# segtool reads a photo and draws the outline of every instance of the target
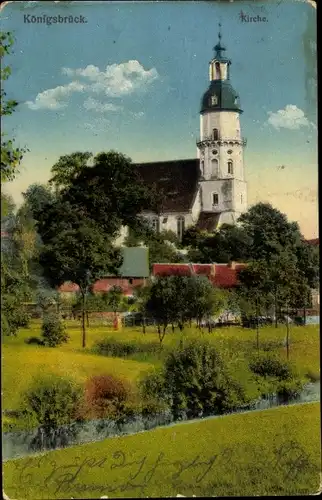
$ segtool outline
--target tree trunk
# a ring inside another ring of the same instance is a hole
[[[259,314],[258,307],[258,301],[256,298],[256,335],[257,349],[259,352],[259,323],[258,318]]]
[[[85,292],[81,292],[82,294],[82,347],[85,348],[86,346],[86,329],[85,324],[86,306],[86,294]]]
[[[287,333],[286,340],[287,356],[287,360],[289,360],[289,329],[288,314],[289,312],[288,307],[287,305],[286,315],[286,319]]]
[[[86,317],[87,327],[91,326],[90,325],[89,322],[89,315],[87,310],[86,312]]]
[[[306,306],[304,306],[303,313],[303,321],[305,327],[306,324]]]
[[[144,317],[143,315],[142,322],[143,334],[147,333],[146,332],[145,315]]]

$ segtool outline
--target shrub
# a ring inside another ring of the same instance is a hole
[[[64,343],[68,341],[69,337],[67,333],[66,329],[64,325],[57,314],[52,313],[45,316],[42,326],[42,333],[43,341],[44,345],[51,347],[55,347]]]
[[[109,339],[105,339],[97,343],[93,348],[93,352],[103,355],[107,356],[118,357],[128,357],[132,355],[139,354],[154,354],[159,353],[160,349],[159,343],[141,343],[136,341],[128,342],[121,342],[113,338]]]
[[[282,381],[278,384],[277,391],[276,391],[278,396],[283,400],[287,401],[291,398],[295,398],[295,397],[299,396],[303,388],[303,382],[299,379],[296,379],[292,380],[286,380]]]
[[[250,361],[249,366],[252,372],[260,376],[265,377],[275,377],[281,380],[290,380],[294,375],[290,364],[282,361],[276,357],[271,355],[268,356],[262,355]]]
[[[30,337],[26,339],[25,338],[25,343],[28,344],[40,345],[44,345],[44,341],[41,338],[33,336],[34,337]]]
[[[76,418],[77,410],[82,398],[82,390],[74,381],[66,377],[59,376],[52,374],[47,374],[46,376],[34,382],[25,394],[24,398],[26,410],[29,411],[36,416],[38,423],[46,427],[54,427],[72,422]]]
[[[175,419],[183,413],[189,418],[217,413],[221,413],[234,409],[245,402],[245,396],[243,388],[228,373],[221,358],[215,348],[207,342],[194,341],[181,348],[170,353],[165,361],[164,374],[164,383],[171,396],[171,408]]]
[[[133,414],[134,402],[134,396],[131,385],[127,381],[117,378],[112,375],[99,375],[91,377],[87,382],[85,389],[85,398],[88,415],[95,418],[112,418],[118,421]]]

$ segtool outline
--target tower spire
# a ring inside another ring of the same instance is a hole
[[[218,42],[215,46],[214,49],[216,53],[215,56],[218,59],[222,59],[222,55],[221,53],[227,49],[225,47],[221,45],[221,37],[222,39],[221,28],[222,26],[220,22],[219,23]]]

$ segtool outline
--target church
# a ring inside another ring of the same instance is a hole
[[[246,142],[241,133],[240,118],[242,111],[238,94],[231,85],[230,74],[231,60],[224,56],[225,48],[221,43],[221,35],[219,31],[219,39],[214,49],[214,56],[209,65],[209,87],[202,96],[200,110],[200,136],[197,141],[197,158],[189,159],[135,164],[140,180],[148,187],[154,187],[162,196],[162,204],[159,214],[148,212],[142,214],[157,232],[168,230],[173,231],[180,240],[187,227],[196,226],[211,233],[224,223],[235,224],[239,216],[247,210],[247,184],[245,180],[244,153]],[[122,244],[127,234],[127,228],[123,228],[116,244]]]

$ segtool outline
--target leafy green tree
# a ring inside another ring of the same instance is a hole
[[[24,153],[27,151],[26,148],[18,148],[14,146],[14,139],[7,139],[5,133],[1,131],[1,182],[13,180],[18,172],[19,167]],[[19,103],[15,100],[6,100],[6,93],[4,89],[4,82],[11,76],[11,68],[2,64],[4,57],[10,55],[14,41],[14,38],[10,32],[0,32],[0,52],[1,68],[0,72],[1,84],[1,94],[0,117],[11,115]]]
[[[108,303],[115,315],[119,309],[121,305],[123,295],[122,288],[118,286],[113,286],[109,291],[107,294],[107,299]]]
[[[40,262],[43,267],[45,275],[52,287],[57,287],[67,281],[77,284],[79,287],[82,300],[82,346],[86,347],[86,329],[85,325],[86,309],[86,300],[88,293],[95,282],[105,274],[112,273],[116,273],[122,262],[122,257],[118,249],[108,242],[96,224],[90,220],[83,218],[78,221],[78,227],[65,227],[66,221],[62,221],[62,227],[58,229],[57,234],[47,242],[40,256]],[[67,206],[61,205],[65,218],[72,214],[63,210]],[[52,221],[52,224],[56,226],[57,221]]]
[[[50,185],[55,187],[57,193],[63,188],[69,187],[74,179],[81,173],[84,168],[89,166],[89,160],[93,157],[92,153],[88,152],[75,152],[68,155],[61,156],[51,169],[52,176],[49,182]]]

